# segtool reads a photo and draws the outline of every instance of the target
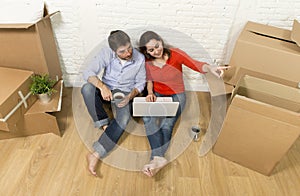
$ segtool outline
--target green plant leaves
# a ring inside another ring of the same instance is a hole
[[[30,90],[33,95],[38,94],[46,94],[50,95],[55,92],[55,88],[54,90],[53,87],[56,82],[56,80],[52,80],[49,76],[48,74],[42,75],[36,74],[31,77],[32,81],[31,85],[30,86]]]

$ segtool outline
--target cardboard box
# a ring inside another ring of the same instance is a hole
[[[287,152],[293,144],[300,134],[300,90],[295,88],[286,86],[278,83],[249,76],[246,76],[241,79],[234,91],[232,102],[229,108],[218,139],[213,149],[214,153],[237,163],[266,175],[270,175],[276,165]]]
[[[294,41],[300,48],[300,23],[296,20],[294,20],[292,32],[291,37],[292,41]]]
[[[293,87],[298,87],[300,80],[300,43],[300,26],[299,24],[295,19],[292,31],[270,26],[252,22],[247,22],[237,41],[231,58],[229,64],[232,68],[228,71],[226,73],[224,78],[228,84],[236,85],[239,79],[246,75],[250,75],[287,85]]]
[[[2,58],[0,58],[0,64],[2,67],[6,67],[29,70],[37,74],[49,74],[52,79],[56,78],[60,79],[62,76],[59,58],[58,56],[57,47],[54,38],[50,18],[54,14],[58,12],[49,15],[47,10],[45,9],[43,18],[35,23],[31,24],[0,24],[0,51]]]
[[[0,95],[0,130],[5,131],[11,131],[16,129],[16,124],[19,120],[31,106],[36,100],[36,97],[31,95],[29,88],[31,83],[31,77],[33,73],[32,71],[21,70],[17,69],[7,68],[0,67],[0,90],[1,88]]]
[[[43,104],[36,100],[32,105],[26,112],[17,122],[14,129],[9,131],[0,131],[0,139],[5,139],[24,136],[47,133],[53,133],[60,136],[61,132],[64,128],[66,120],[66,115],[57,115],[62,109],[63,80],[59,80],[61,81],[57,82],[54,88],[56,89],[56,93],[53,94],[52,99],[49,104]]]

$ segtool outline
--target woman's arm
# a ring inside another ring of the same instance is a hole
[[[146,101],[149,102],[154,102],[156,101],[156,97],[153,91],[153,82],[151,81],[147,81],[147,90],[148,94],[146,98]]]

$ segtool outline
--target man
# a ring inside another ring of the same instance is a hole
[[[83,85],[81,91],[89,113],[93,120],[95,127],[101,128],[105,131],[93,145],[94,152],[87,155],[88,164],[88,168],[92,175],[97,176],[96,171],[97,164],[101,158],[103,158],[114,148],[125,129],[130,119],[131,115],[132,99],[140,93],[141,93],[145,85],[145,61],[144,56],[135,49],[132,48],[131,42],[129,36],[124,32],[120,30],[116,30],[111,32],[108,38],[109,48],[103,48],[94,58],[83,73],[83,76],[87,83]],[[116,114],[114,119],[110,121],[109,117],[103,107],[103,103],[110,103],[113,98],[113,92],[118,91],[123,92],[126,96],[120,103],[111,105],[116,108]],[[98,76],[100,73],[104,74],[100,80]]]

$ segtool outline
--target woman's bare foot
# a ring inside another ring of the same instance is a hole
[[[97,152],[93,152],[95,153],[90,153],[87,155],[88,169],[91,174],[97,177],[96,168],[99,161],[99,156]]]
[[[143,168],[142,172],[149,177],[153,177],[157,172],[167,164],[167,160],[164,157],[154,156],[153,160],[151,160],[149,164],[146,164]]]

